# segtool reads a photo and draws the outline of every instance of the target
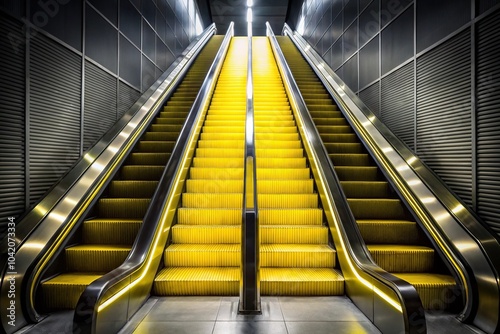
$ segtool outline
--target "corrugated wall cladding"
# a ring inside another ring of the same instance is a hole
[[[411,62],[385,77],[381,81],[381,117],[383,122],[403,141],[411,148],[415,149],[415,141],[414,137],[415,131],[415,126],[414,83],[414,63]]]
[[[83,150],[85,151],[94,145],[102,136],[117,120],[117,79],[89,61],[85,62],[85,84],[84,107],[84,125]]]
[[[359,96],[368,108],[370,108],[373,113],[378,117],[380,117],[380,109],[379,88],[380,84],[381,83],[377,82],[359,92]]]
[[[30,89],[29,112],[30,117],[29,164],[30,204],[35,203],[74,163],[79,158],[80,150],[81,66],[81,57],[45,36],[38,34],[36,38],[32,38],[30,60]]]
[[[2,62],[2,73],[0,79],[0,132],[0,237],[2,236],[8,221],[8,217],[17,217],[24,211],[25,201],[25,171],[24,167],[25,159],[25,135],[24,131],[25,123],[24,107],[25,103],[25,78],[24,74],[25,60],[25,49],[23,45],[13,45],[8,36],[22,31],[22,26],[12,21],[0,14],[0,31],[4,32],[0,36],[0,59],[9,61]]]
[[[470,28],[461,33],[427,53],[417,59],[417,153],[447,184],[450,188],[462,198],[467,205],[472,205],[472,140],[471,117],[471,51]]]
[[[138,100],[140,96],[140,92],[133,88],[127,85],[122,82],[119,83],[118,108],[118,118],[122,117],[125,112]]]
[[[480,21],[477,28],[477,77],[476,81],[477,113],[477,181],[478,201],[477,206],[480,216],[500,234],[500,114],[500,57],[500,32],[497,25],[500,20],[500,10],[493,15]]]

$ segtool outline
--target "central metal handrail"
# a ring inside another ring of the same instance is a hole
[[[242,259],[241,268],[240,298],[239,309],[240,313],[261,313],[260,290],[260,276],[259,259],[260,245],[257,194],[256,167],[255,133],[254,128],[253,74],[252,69],[252,33],[250,24],[249,22],[248,37],[248,46],[246,108],[245,141],[245,149],[243,207],[242,236],[241,245],[241,255]]]

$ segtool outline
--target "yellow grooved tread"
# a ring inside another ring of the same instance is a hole
[[[219,225],[241,225],[242,219],[241,209],[207,208],[178,208],[178,224],[201,225],[206,225],[210,224]]]
[[[292,209],[274,209],[263,209],[259,210],[259,219],[261,225],[322,225],[323,221],[323,212],[320,208]]]

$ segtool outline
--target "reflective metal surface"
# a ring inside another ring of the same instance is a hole
[[[35,308],[34,301],[36,289],[43,271],[56,254],[61,251],[61,247],[91,207],[140,137],[165,101],[173,91],[204,44],[216,32],[213,24],[192,44],[139,100],[92,149],[88,151],[69,173],[62,179],[44,199],[19,222],[16,232],[16,236],[18,240],[16,256],[16,272],[9,271],[6,265],[6,257],[2,258],[2,266],[1,295],[7,297],[10,286],[9,281],[15,281],[16,293],[12,298],[4,298],[0,299],[2,324],[5,332],[10,333],[28,323],[38,321],[40,317]],[[9,320],[5,311],[13,302],[16,307],[15,327],[8,325]]]
[[[323,61],[319,55],[307,44],[301,36],[285,26],[284,33],[290,36],[337,103],[355,130],[362,139],[374,159],[421,222],[424,229],[447,259],[462,287],[465,298],[465,306],[460,315],[461,320],[472,324],[491,334],[500,330],[500,281],[499,277],[500,265],[500,242],[464,204],[460,202],[438,177],[391,132],[338,77]]]
[[[325,148],[314,123],[309,113],[277,42],[269,27],[269,33],[272,47],[279,66],[303,142],[316,182],[318,190],[336,248],[341,267],[346,283],[346,292],[356,305],[382,332],[399,333],[426,333],[425,315],[416,290],[410,285],[379,268],[372,260],[360,234],[357,224],[351,211]]]
[[[240,299],[239,310],[240,313],[261,313],[260,290],[260,246],[257,197],[255,134],[254,127],[254,115],[252,59],[252,35],[251,24],[249,21],[248,38],[247,83],[247,93],[245,135],[245,158],[243,204],[243,218],[242,222],[241,251],[242,260],[241,265]]]
[[[123,264],[119,267],[95,281],[84,291],[80,298],[75,312],[74,327],[81,333],[102,333],[117,332],[142,305],[149,296],[154,279],[158,269],[169,234],[191,162],[204,119],[210,103],[210,99],[233,33],[231,25],[197,96],[182,130],[144,218],[143,223],[131,251]]]

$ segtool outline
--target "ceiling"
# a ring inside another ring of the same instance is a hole
[[[209,13],[206,17],[211,21],[208,23],[215,23],[218,30],[218,34],[225,34],[230,23],[234,21],[235,35],[240,36],[247,36],[247,23],[246,19],[247,7],[247,0],[207,0],[207,4],[202,4],[207,8]],[[275,34],[281,34],[287,16],[290,0],[253,0],[253,28],[252,32],[254,36],[266,36],[266,22],[269,22]],[[198,1],[199,5],[204,1]],[[200,8],[201,12],[204,9]]]

